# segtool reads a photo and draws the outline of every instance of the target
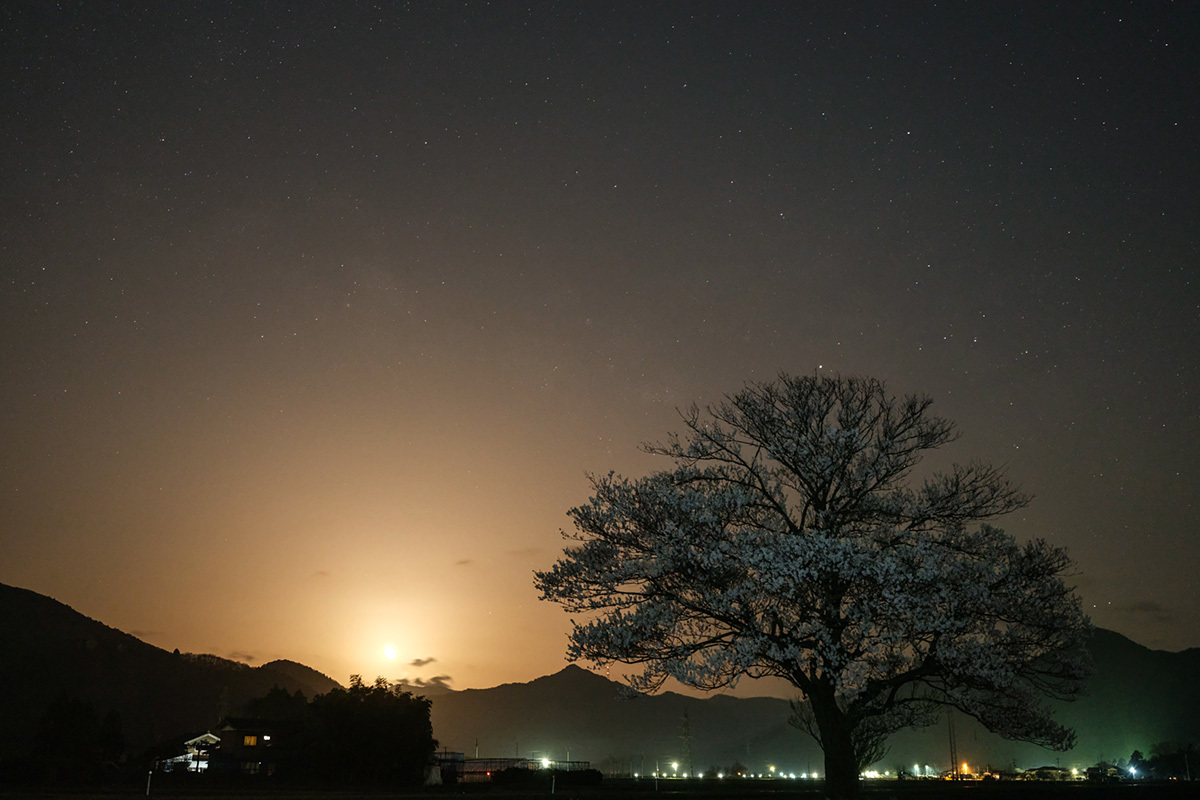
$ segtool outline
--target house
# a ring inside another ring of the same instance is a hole
[[[290,754],[289,746],[295,742],[296,722],[238,717],[226,717],[216,728],[219,744],[211,760],[215,769],[251,774],[273,775],[282,760]]]
[[[1022,773],[1021,777],[1025,780],[1047,781],[1058,782],[1079,780],[1078,771],[1053,765],[1045,765],[1029,769]]]
[[[185,753],[168,759],[164,762],[163,769],[168,772],[183,771],[201,773],[206,771],[209,765],[211,753],[216,750],[220,742],[220,737],[210,732],[206,732],[184,742]]]

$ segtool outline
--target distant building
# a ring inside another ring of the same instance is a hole
[[[1078,771],[1057,766],[1046,765],[1027,770],[1020,775],[1023,780],[1031,780],[1057,782],[1079,780]]]
[[[209,731],[184,742],[185,753],[181,755],[167,759],[163,766],[164,771],[184,771],[200,773],[207,771],[210,760],[210,755],[219,745],[221,738]]]
[[[530,758],[471,758],[462,760],[461,781],[466,782],[488,782],[494,780],[496,776],[509,770],[526,770],[532,773],[543,770],[555,773],[580,772],[590,769],[590,761],[570,761]]]
[[[461,752],[444,750],[435,753],[430,761],[430,770],[427,770],[426,779],[426,785],[433,785],[432,770],[436,769],[436,783],[454,783],[460,780],[463,774],[465,762],[465,754]]]
[[[289,755],[296,726],[294,722],[235,717],[226,717],[216,728],[220,741],[212,760],[214,768],[246,774],[274,775],[281,761]]]

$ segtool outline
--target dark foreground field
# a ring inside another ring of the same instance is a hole
[[[547,783],[534,786],[502,787],[485,784],[471,784],[404,791],[316,791],[300,790],[269,784],[232,784],[221,786],[166,781],[155,778],[149,797],[167,800],[235,800],[257,798],[268,800],[503,800],[521,800],[552,797],[563,800],[774,800],[821,800],[824,796],[822,781],[742,780],[662,780],[656,788],[653,780],[609,780],[597,786],[567,787]],[[863,783],[861,800],[1180,800],[1200,797],[1200,784],[1183,782],[1160,783],[1144,782],[1115,784],[1014,782],[957,784],[935,781],[871,781]],[[146,798],[145,784],[89,789],[0,789],[0,799],[79,800],[86,798]]]

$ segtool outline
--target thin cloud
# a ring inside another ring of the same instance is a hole
[[[457,566],[466,566],[472,564],[475,560],[467,558],[469,559],[461,559],[456,561],[455,564]]]
[[[451,690],[450,684],[452,680],[451,676],[447,675],[439,675],[426,680],[418,678],[411,682],[413,686],[424,689],[438,689]]]
[[[507,550],[507,554],[514,557],[525,558],[536,556],[542,553],[542,548],[521,548],[523,549]]]
[[[1175,613],[1158,602],[1152,601],[1138,601],[1118,606],[1117,610],[1125,614],[1158,623],[1167,623],[1176,621]]]
[[[256,656],[251,654],[238,651],[230,652],[227,657],[233,660],[250,663],[256,660]]]
[[[437,660],[433,657],[426,658],[421,658],[413,659],[410,663],[411,666],[416,667],[422,667],[434,662]]]

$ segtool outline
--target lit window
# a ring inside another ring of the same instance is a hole
[[[247,747],[252,747],[257,745],[257,735],[245,735],[243,738],[243,745]]]

